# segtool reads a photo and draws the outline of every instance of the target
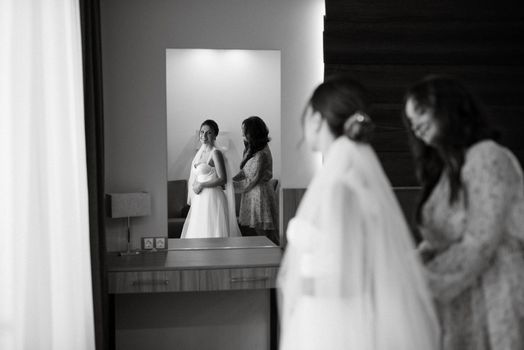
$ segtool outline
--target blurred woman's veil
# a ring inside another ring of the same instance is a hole
[[[342,136],[331,147],[325,158],[324,166],[314,178],[302,200],[296,216],[288,225],[288,243],[278,279],[282,325],[281,350],[302,350],[324,348],[332,350],[340,349],[377,350],[387,349],[418,350],[437,350],[439,342],[439,327],[433,304],[409,230],[389,182],[371,146],[356,143]]]
[[[215,143],[215,147],[221,151],[224,159],[227,176],[227,180],[225,190],[228,206],[229,232],[229,237],[237,237],[241,236],[240,227],[239,229],[236,213],[236,202],[234,188],[232,179],[237,169],[239,169],[240,159],[239,153],[231,139],[230,133],[226,131],[227,132],[221,132]]]

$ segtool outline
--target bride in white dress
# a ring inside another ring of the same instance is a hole
[[[201,145],[191,164],[191,171],[188,186],[188,202],[190,209],[183,227],[181,238],[212,238],[241,236],[236,217],[234,191],[231,176],[232,172],[228,167],[228,162],[222,151],[215,146],[215,141],[219,131],[218,125],[212,120],[207,120],[202,123],[199,134]]]
[[[315,176],[302,200],[296,215],[289,223],[287,233],[288,242],[278,279],[282,330],[280,342],[280,350],[300,349],[409,350],[437,350],[439,343],[439,327],[432,302],[408,227],[390,185],[368,140],[373,126],[369,117],[364,113],[363,90],[358,83],[342,78],[333,78],[327,80],[316,89],[311,98],[303,118],[305,140],[312,150],[323,154],[323,167]]]

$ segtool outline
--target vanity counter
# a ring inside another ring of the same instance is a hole
[[[124,293],[146,293],[169,292],[231,290],[246,289],[261,289],[274,288],[282,253],[281,248],[272,244],[266,237],[245,237],[238,239],[229,239],[225,242],[218,242],[219,239],[201,239],[197,242],[190,240],[170,240],[170,249],[166,251],[148,252],[136,255],[120,256],[116,253],[108,255],[108,271],[109,293],[115,294]]]
[[[277,342],[277,315],[275,290],[276,280],[283,250],[264,237],[245,237],[238,239],[208,239],[188,240],[170,240],[168,251],[121,256],[116,253],[108,254],[107,261],[110,300],[114,311],[115,337],[115,348],[129,350],[151,348],[162,350],[174,349],[227,350],[245,349],[264,350],[275,349]]]
[[[265,237],[246,237],[238,238],[234,237],[227,240],[217,238],[209,239],[193,239],[187,240],[169,239],[169,251],[144,252],[136,255],[120,256],[116,253],[109,254],[107,258],[108,272],[173,270],[198,269],[213,269],[247,267],[278,267],[282,256],[282,250]]]

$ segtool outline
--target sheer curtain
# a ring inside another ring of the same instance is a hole
[[[80,18],[78,0],[0,0],[0,282],[0,349],[94,349],[93,307],[91,282],[89,228],[83,102]]]

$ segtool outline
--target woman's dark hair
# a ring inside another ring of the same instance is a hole
[[[212,129],[216,137],[219,133],[219,128],[217,123],[214,120],[208,119],[201,124],[200,128],[201,128],[205,125],[206,125]]]
[[[345,134],[351,139],[361,142],[369,143],[374,129],[374,125],[366,112],[367,106],[365,97],[366,91],[362,84],[344,75],[337,75],[326,78],[324,82],[315,89],[307,105],[303,115],[304,119],[309,106],[313,113],[319,112],[322,118],[326,119],[331,132],[337,137]]]
[[[416,109],[422,111],[430,110],[440,129],[431,146],[426,144],[416,137],[412,129],[411,124],[404,111],[403,116],[404,123],[408,131],[410,144],[414,158],[416,175],[422,186],[422,191],[415,215],[416,222],[420,224],[422,220],[421,209],[439,180],[444,168],[448,170],[450,189],[449,203],[456,201],[462,187],[461,170],[465,161],[466,150],[473,144],[486,139],[496,139],[498,135],[489,125],[487,115],[483,105],[460,81],[450,77],[433,75],[425,78],[408,89],[404,98],[404,107],[410,98]]]
[[[266,147],[266,146],[270,140],[269,136],[269,131],[264,121],[260,117],[256,116],[251,116],[246,119],[242,122],[242,126],[244,131],[244,135],[246,140],[244,143],[245,148],[243,154],[243,158],[240,164],[240,168],[242,169],[248,160],[253,157],[254,154],[259,151]]]

